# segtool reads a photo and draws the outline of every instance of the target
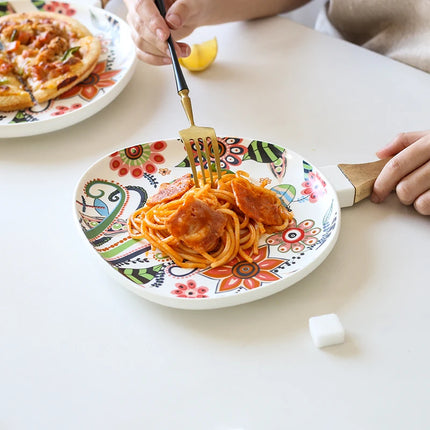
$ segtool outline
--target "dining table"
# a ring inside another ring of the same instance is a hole
[[[209,309],[185,309],[151,301],[124,287],[97,253],[87,243],[76,218],[76,187],[82,175],[99,160],[125,147],[178,138],[178,131],[189,126],[176,90],[172,66],[152,66],[137,59],[128,83],[105,107],[61,128],[17,136],[4,136],[0,123],[0,183],[2,240],[0,278],[0,430],[100,429],[267,430],[302,429],[354,430],[407,429],[430,429],[430,348],[428,331],[430,326],[430,219],[400,202],[394,191],[380,205],[365,199],[340,211],[341,223],[338,238],[324,260],[298,281],[262,298]],[[214,127],[218,136],[231,136],[269,142],[298,154],[317,167],[377,161],[376,152],[402,132],[430,128],[430,74],[352,44],[317,32],[283,16],[275,17],[201,27],[186,39],[192,44],[216,38],[218,49],[215,61],[203,72],[184,70],[197,125]],[[340,344],[316,347],[309,330],[310,317],[337,314],[346,335]],[[124,8],[110,13],[125,21]]]

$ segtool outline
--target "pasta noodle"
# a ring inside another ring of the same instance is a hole
[[[282,204],[274,192],[265,188],[266,180],[260,185],[251,184],[248,173],[240,171],[236,173],[224,173],[212,186],[208,183],[199,188],[195,187],[190,175],[182,177],[170,184],[161,184],[158,194],[148,200],[145,206],[137,210],[129,217],[128,226],[131,237],[135,239],[146,239],[152,246],[171,258],[176,265],[185,268],[201,268],[222,266],[237,257],[252,263],[252,255],[258,252],[259,240],[263,234],[285,229],[293,216]]]

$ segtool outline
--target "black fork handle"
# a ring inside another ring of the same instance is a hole
[[[176,85],[178,93],[184,90],[189,90],[181,68],[178,59],[177,55],[174,48],[173,40],[170,33],[168,40],[167,41],[172,61],[173,68],[174,72]],[[166,12],[165,6],[163,0],[155,0],[155,3],[162,17],[165,18]]]

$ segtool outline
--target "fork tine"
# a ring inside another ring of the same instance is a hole
[[[207,164],[207,169],[209,173],[209,177],[212,188],[215,184],[214,183],[212,168],[212,165],[211,156],[208,144],[208,140],[210,140],[210,137],[205,137],[201,140],[203,140],[204,151]]]
[[[204,145],[206,157],[208,164],[209,173],[212,185],[214,185],[213,172],[213,167],[215,164],[215,170],[217,174],[217,178],[220,179],[222,172],[220,160],[219,144],[215,132],[214,128],[204,127],[199,127],[200,129],[205,131],[205,136]],[[212,163],[212,157],[215,161],[215,163]],[[211,146],[211,150],[209,147],[209,142]]]
[[[222,178],[221,177],[221,172],[220,157],[219,146],[217,138],[215,132],[212,128],[212,132],[211,132],[209,137],[211,141],[212,150],[214,155],[216,170],[218,179]]]
[[[206,178],[204,166],[204,160],[202,152],[200,146],[200,142],[201,138],[198,136],[197,136],[192,140],[194,140],[194,144],[196,148],[197,155],[199,162],[200,169],[202,174],[202,180],[204,186],[206,183]]]
[[[200,186],[196,167],[194,159],[194,154],[191,145],[190,141],[186,138],[185,138],[180,134],[186,150],[190,165],[193,175],[193,179],[196,187],[199,188]]]
[[[180,131],[179,133],[185,147],[193,174],[195,186],[205,185],[209,180],[212,187],[215,183],[212,158],[215,158],[215,163],[218,180],[221,176],[221,168],[220,164],[218,142],[213,128],[203,127],[193,125],[188,128]],[[196,162],[196,153],[201,172],[201,180],[198,178]],[[210,141],[211,147],[208,145]],[[205,168],[205,164],[207,164],[207,168]],[[195,148],[193,150],[193,143]]]

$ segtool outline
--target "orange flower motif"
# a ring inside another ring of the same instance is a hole
[[[229,263],[223,266],[209,269],[202,272],[205,276],[214,279],[221,279],[217,289],[220,293],[234,290],[242,286],[249,290],[257,288],[264,282],[274,282],[281,278],[272,271],[285,262],[282,259],[268,258],[268,246],[263,246],[259,248],[257,255],[253,255],[253,261],[252,263],[236,258]]]
[[[86,79],[59,96],[60,99],[70,98],[78,95],[88,101],[92,100],[97,95],[101,89],[112,86],[117,82],[112,78],[118,74],[121,70],[116,70],[106,71],[106,61],[102,61],[97,64],[91,74]]]

